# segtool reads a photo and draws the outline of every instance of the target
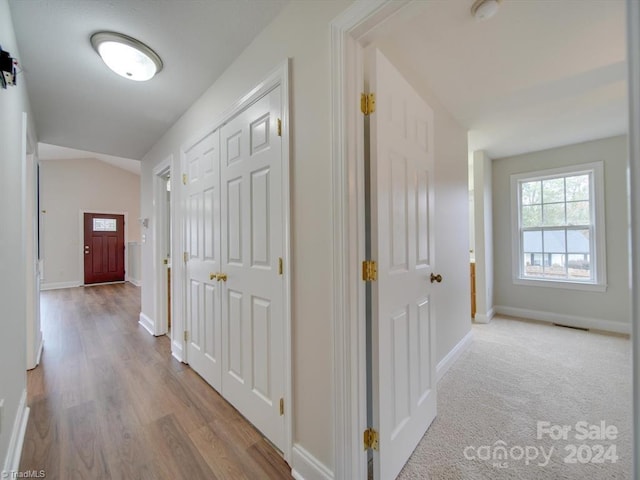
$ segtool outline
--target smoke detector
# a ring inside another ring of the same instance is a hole
[[[486,20],[492,17],[498,12],[499,6],[501,0],[476,0],[473,4],[471,8],[471,13],[473,17],[477,20]]]

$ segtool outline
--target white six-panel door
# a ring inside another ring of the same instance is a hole
[[[185,166],[187,172],[185,230],[185,236],[187,256],[186,271],[186,288],[187,322],[188,337],[187,342],[187,358],[190,365],[211,385],[219,391],[221,387],[222,363],[221,310],[219,288],[219,282],[210,275],[220,270],[220,218],[219,131],[216,130],[198,141],[185,152]]]
[[[221,216],[223,225],[221,267],[227,278],[222,291],[223,368],[222,379],[224,396],[271,440],[277,447],[284,449],[284,420],[280,413],[280,403],[284,390],[284,344],[283,277],[278,270],[283,253],[282,147],[278,129],[281,105],[280,88],[276,88],[225,125],[221,130]]]
[[[186,150],[184,157],[188,177],[185,205],[185,237],[188,254],[186,295],[188,327],[187,362],[248,419],[277,447],[285,450],[285,423],[280,411],[280,399],[284,397],[284,283],[281,264],[284,253],[284,201],[282,179],[282,138],[278,133],[281,114],[281,87],[278,86],[211,133]]]
[[[374,475],[377,480],[392,480],[396,477],[436,415],[435,338],[430,276],[434,261],[432,221],[433,217],[433,112],[396,69],[378,50],[372,50],[369,77],[370,90],[376,94],[376,111],[370,116],[371,204],[371,234],[372,258],[378,262],[378,280],[372,283],[372,355],[373,413],[374,427],[379,433],[379,451],[374,456]]]

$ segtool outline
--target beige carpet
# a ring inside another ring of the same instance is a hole
[[[402,480],[487,479],[578,480],[631,479],[631,343],[626,337],[594,333],[518,320],[496,318],[489,325],[473,325],[474,339],[470,347],[451,368],[438,384],[438,415],[398,478]],[[551,439],[547,429],[538,439],[538,422],[547,422],[554,433],[565,425],[571,427],[565,438]],[[598,433],[602,422],[609,426],[608,439],[580,439],[584,429]]]

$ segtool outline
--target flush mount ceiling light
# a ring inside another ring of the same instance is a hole
[[[92,45],[95,50],[110,69],[119,75],[126,78],[137,81],[147,81],[163,69],[163,64],[160,58],[151,48],[134,38],[121,34],[113,32],[99,32],[92,35],[90,39]]]
[[[497,12],[499,8],[500,0],[476,0],[473,4],[471,8],[471,13],[474,18],[478,20],[485,20],[490,18],[494,16]]]

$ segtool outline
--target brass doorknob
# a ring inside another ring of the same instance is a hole
[[[218,273],[217,275],[217,279],[218,281],[222,281],[226,282],[227,280],[227,274],[223,273]]]
[[[431,273],[430,278],[430,282],[432,283],[436,282],[438,283],[442,282],[442,275],[440,274],[435,275],[434,273]]]
[[[218,279],[217,278],[217,274],[214,273],[210,273],[210,280]]]

